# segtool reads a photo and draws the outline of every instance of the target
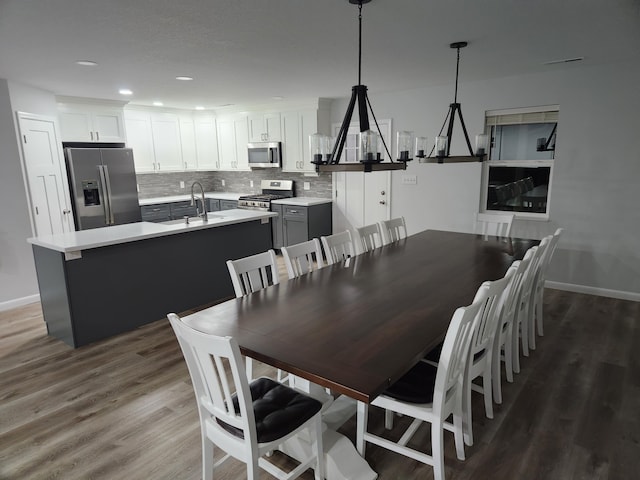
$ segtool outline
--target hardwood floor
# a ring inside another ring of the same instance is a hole
[[[198,416],[186,366],[168,321],[163,319],[128,333],[74,350],[47,335],[38,303],[0,314],[0,479],[197,479],[201,477],[201,454]],[[504,383],[504,404],[496,406],[494,420],[484,418],[481,396],[474,396],[474,421],[475,445],[466,449],[467,461],[456,460],[451,434],[445,433],[447,479],[636,479],[640,464],[640,303],[552,290],[545,291],[545,334],[530,357],[522,359],[522,371],[511,384]],[[434,478],[430,467],[369,444],[366,459],[382,479]],[[232,459],[216,472],[216,479],[245,478],[244,465]],[[421,427],[412,443],[429,450],[429,428]],[[370,427],[383,432],[383,413],[372,408]],[[355,438],[355,417],[343,426],[340,432]],[[294,464],[282,454],[271,457],[281,464]],[[261,366],[264,373],[275,373],[269,366]],[[395,424],[402,425],[409,419],[400,417]],[[397,438],[397,428],[387,434]],[[314,478],[309,470],[303,478]],[[260,478],[271,478],[263,471]]]

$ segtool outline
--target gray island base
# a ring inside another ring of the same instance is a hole
[[[75,348],[131,330],[145,324],[165,318],[167,313],[184,311],[235,296],[225,261],[265,251],[272,247],[271,225],[268,217],[257,220],[244,220],[239,223],[214,225],[210,228],[186,229],[166,234],[85,249],[71,252],[53,248],[36,238],[28,240],[32,243],[44,317],[49,334]]]

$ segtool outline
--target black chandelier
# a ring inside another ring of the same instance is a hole
[[[456,162],[483,161],[488,149],[488,135],[484,134],[476,135],[476,149],[474,154],[462,114],[461,105],[458,101],[458,86],[460,54],[460,49],[468,46],[466,41],[450,43],[450,48],[455,48],[457,52],[454,100],[449,106],[449,109],[441,129],[428,156],[424,154],[427,149],[427,141],[426,137],[417,137],[415,144],[415,155],[419,158],[422,163],[432,162],[444,163],[446,158],[447,162]],[[469,154],[468,156],[450,156],[450,150],[452,139],[453,129],[457,113],[464,135]],[[446,125],[447,127],[446,135],[442,135]]]
[[[370,2],[372,0],[348,0],[350,4],[358,5],[359,34],[358,39],[359,44],[358,55],[358,85],[352,86],[352,95],[344,118],[332,149],[328,144],[327,137],[320,135],[311,136],[310,145],[312,152],[312,161],[316,166],[316,171],[320,172],[347,171],[360,171],[369,172],[373,171],[406,169],[406,160],[394,162],[390,154],[369,100],[366,86],[361,83],[362,31],[362,5]],[[358,108],[360,135],[359,163],[340,163],[340,161],[354,109],[357,103]],[[379,148],[380,140],[391,162],[383,162]],[[368,115],[370,110],[378,132],[371,130]]]

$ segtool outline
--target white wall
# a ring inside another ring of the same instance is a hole
[[[572,285],[578,290],[640,300],[640,209],[637,204],[640,190],[640,138],[637,119],[640,108],[640,62],[586,67],[479,82],[460,84],[458,97],[471,138],[483,128],[484,112],[488,110],[560,104],[560,115],[549,222],[516,220],[513,230],[515,236],[538,238],[551,233],[560,225],[566,229],[550,271],[551,280]],[[392,172],[392,216],[404,215],[411,233],[430,228],[471,232],[479,206],[481,174],[480,164],[417,164],[414,160],[405,173],[418,175],[418,185],[401,185],[402,172]],[[410,130],[433,139],[440,129],[453,95],[453,86],[381,94],[370,94],[370,100],[377,118],[392,118],[394,131]],[[348,100],[341,99],[332,105],[332,122],[341,122]],[[461,129],[453,134],[452,154],[466,154]],[[369,81],[370,90],[375,87],[374,81]]]
[[[53,94],[26,86],[12,83],[0,78],[0,155],[0,311],[34,301],[38,299],[38,287],[31,247],[25,240],[33,235],[30,221],[26,189],[22,169],[21,152],[17,134],[16,110],[56,117],[55,99]]]

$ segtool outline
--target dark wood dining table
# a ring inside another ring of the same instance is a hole
[[[470,304],[479,286],[486,280],[495,280],[503,276],[512,262],[523,257],[528,248],[540,243],[536,240],[490,237],[472,234],[428,230],[292,280],[287,280],[244,297],[227,301],[185,317],[185,321],[196,329],[217,335],[236,337],[243,354],[362,402],[370,402],[404,374],[443,339],[452,315],[457,307]]]

